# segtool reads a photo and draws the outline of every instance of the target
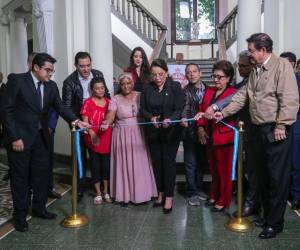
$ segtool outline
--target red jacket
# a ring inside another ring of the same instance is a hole
[[[213,120],[209,120],[202,118],[197,121],[197,125],[204,127],[207,134],[212,137],[212,145],[224,145],[233,143],[234,139],[234,131],[230,128],[222,123],[221,122],[217,123]],[[199,112],[205,112],[208,107],[212,104],[225,98],[237,91],[234,87],[229,86],[218,96],[214,102],[212,101],[217,91],[216,87],[207,88],[204,95],[202,103],[199,106]],[[232,126],[234,126],[236,121],[235,115],[222,120]],[[209,128],[211,128],[212,132],[209,131]]]

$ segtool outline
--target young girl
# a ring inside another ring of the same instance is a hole
[[[93,78],[90,84],[90,88],[92,92],[92,96],[84,101],[83,105],[81,109],[81,113],[83,121],[87,122],[93,126],[88,130],[88,134],[85,135],[84,139],[89,152],[90,159],[91,165],[91,171],[92,177],[96,192],[96,195],[94,199],[94,204],[101,204],[103,201],[103,197],[106,202],[111,203],[112,201],[109,195],[108,188],[109,184],[110,172],[110,155],[111,133],[111,128],[107,129],[106,131],[102,131],[99,129],[107,111],[109,103],[109,95],[108,90],[106,86],[104,78]],[[100,186],[101,176],[103,172],[104,189],[102,194]]]

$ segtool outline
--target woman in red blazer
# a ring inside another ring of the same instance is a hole
[[[208,204],[212,206],[211,211],[214,212],[220,212],[229,207],[231,202],[232,190],[232,182],[231,178],[232,170],[232,157],[233,149],[234,133],[232,129],[222,123],[217,123],[213,120],[209,120],[202,118],[197,121],[198,127],[198,135],[200,143],[207,145],[208,163],[209,161],[210,172],[212,176],[212,181],[210,191],[210,199]],[[223,60],[214,64],[213,69],[213,78],[215,83],[215,87],[209,88],[206,90],[202,102],[199,107],[199,112],[205,112],[210,105],[227,97],[233,94],[236,90],[235,88],[229,85],[234,75],[234,70],[232,65],[230,62]],[[230,117],[224,121],[231,125],[235,124],[235,117]]]

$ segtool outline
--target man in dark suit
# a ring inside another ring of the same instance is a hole
[[[16,230],[23,232],[28,230],[28,225],[26,221],[29,205],[29,187],[33,190],[32,208],[32,216],[47,219],[56,219],[56,214],[46,211],[49,158],[49,148],[50,136],[48,128],[48,115],[50,107],[54,109],[68,122],[73,122],[80,127],[84,127],[88,125],[80,121],[73,114],[70,109],[66,108],[62,103],[56,83],[51,80],[54,70],[55,59],[46,53],[40,53],[35,56],[32,63],[32,70],[22,74],[15,74],[11,75],[8,81],[2,108],[4,128],[5,128],[4,139],[4,143],[6,147],[11,177],[11,188],[14,208],[13,217]]]
[[[92,78],[104,78],[102,72],[94,69],[92,69],[92,60],[90,54],[87,52],[78,52],[75,56],[75,64],[76,70],[72,74],[67,77],[63,83],[62,94],[62,98],[63,104],[67,107],[72,109],[74,115],[79,119],[80,117],[80,110],[84,100],[90,97],[91,91],[89,86]],[[81,150],[83,162],[83,178],[78,180],[78,202],[82,199],[84,191],[84,186],[86,173],[87,159],[87,151],[82,136],[81,140]]]
[[[3,81],[3,75],[1,71],[0,74],[0,106],[1,106],[3,98],[4,98],[4,93],[6,86],[4,82]],[[2,121],[0,118],[0,147],[2,147],[3,143],[2,139],[3,137],[3,132]]]

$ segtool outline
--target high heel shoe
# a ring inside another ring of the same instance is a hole
[[[164,214],[168,214],[172,212],[172,207],[168,208],[163,208],[163,212]]]
[[[211,208],[211,212],[220,212],[224,211],[225,207],[224,205],[222,208],[218,208],[214,206],[214,207]]]
[[[152,206],[154,208],[160,207],[163,206],[163,202],[162,201],[160,202],[154,202]]]
[[[157,200],[153,203],[152,207],[155,208],[163,206],[165,201],[165,200],[164,196],[160,202],[157,202]]]
[[[216,202],[217,201],[212,202],[209,200],[207,200],[205,204],[206,207],[211,207],[215,206]]]
[[[173,203],[173,198],[169,199],[171,198],[166,198],[165,203],[165,204],[169,202],[172,202],[170,203],[168,204],[170,205],[172,206],[169,208],[167,208],[163,207],[163,212],[164,214],[168,214],[172,211]]]

